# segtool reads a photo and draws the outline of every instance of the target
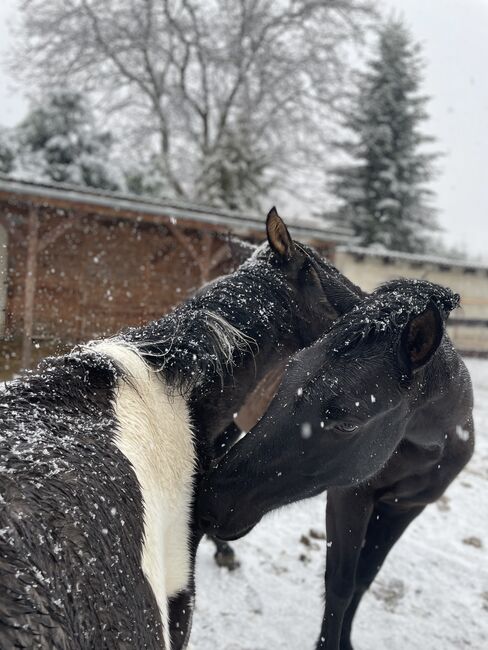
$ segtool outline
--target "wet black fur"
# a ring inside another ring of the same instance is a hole
[[[330,327],[323,338],[291,358],[276,397],[259,423],[222,458],[215,470],[206,476],[199,491],[198,513],[201,527],[227,541],[246,534],[269,510],[327,491],[327,537],[326,606],[317,650],[352,650],[350,637],[353,620],[362,597],[375,578],[387,554],[410,523],[429,504],[437,500],[470,459],[474,447],[473,398],[469,372],[445,332],[445,321],[459,302],[459,295],[427,281],[400,280],[387,283],[369,295],[355,296],[344,288],[342,315]]]
[[[205,290],[178,307],[168,316],[145,327],[128,330],[121,335],[124,339],[138,344],[139,349],[148,363],[162,371],[167,382],[192,400],[213,392],[225,382],[229,370],[240,365],[244,356],[254,356],[262,346],[271,342],[279,348],[284,348],[284,341],[289,341],[294,335],[297,304],[284,278],[268,259],[270,254],[244,263],[234,274],[218,281]],[[236,349],[230,362],[223,353],[217,337],[209,326],[212,321],[209,311],[223,318],[249,339],[241,349]]]

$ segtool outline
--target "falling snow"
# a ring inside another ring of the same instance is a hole
[[[468,431],[464,429],[461,425],[457,425],[456,428],[456,433],[459,438],[463,441],[467,441],[468,440],[470,435]]]
[[[301,434],[302,438],[307,439],[309,439],[312,435],[312,427],[310,423],[308,422],[303,422],[301,426]]]

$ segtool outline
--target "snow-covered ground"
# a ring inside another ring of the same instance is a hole
[[[356,650],[482,650],[488,647],[488,361],[467,360],[475,388],[477,445],[473,459],[439,502],[431,506],[415,521],[392,551],[371,590],[366,594],[357,616],[353,636]],[[197,568],[197,603],[191,645],[196,650],[312,650],[319,631],[322,613],[325,541],[313,539],[310,547],[299,540],[312,529],[324,532],[325,495],[295,505],[267,517],[250,535],[234,544],[243,566],[231,574],[213,564],[213,546],[205,540],[200,547]]]

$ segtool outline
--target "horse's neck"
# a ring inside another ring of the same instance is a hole
[[[294,350],[294,311],[286,284],[272,268],[263,263],[242,270],[218,282],[159,321],[140,329],[129,331],[128,339],[137,342],[149,362],[156,368],[160,368],[168,384],[182,388],[187,395],[198,433],[211,442],[232,420],[233,413],[238,411],[248,393],[267,372]]]
[[[196,422],[208,441],[212,442],[233,422],[233,418],[239,411],[250,394],[268,372],[275,369],[279,369],[283,362],[294,350],[283,346],[274,346],[274,348],[269,347],[255,358],[248,359],[237,367],[232,374],[226,376],[222,385],[212,386],[208,394],[210,398],[195,393],[191,402],[192,413]]]
[[[209,305],[240,331],[250,343],[244,353],[240,351],[233,366],[226,368],[224,373],[216,380],[212,379],[206,383],[204,391],[195,391],[192,396],[192,410],[195,420],[205,433],[207,440],[213,441],[233,420],[233,415],[238,412],[249,394],[267,373],[281,364],[283,360],[299,347],[295,316],[296,308],[292,303],[287,285],[274,269],[264,266],[250,270],[244,269],[241,277],[239,273],[234,277],[233,295],[229,296],[227,286],[215,287],[223,290],[222,296],[212,296]]]

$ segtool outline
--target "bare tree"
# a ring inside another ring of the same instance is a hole
[[[370,0],[168,0],[38,0],[23,0],[21,5],[22,25],[19,37],[23,75],[37,84],[64,84],[98,94],[104,115],[123,119],[125,140],[156,152],[164,182],[177,196],[217,202],[233,206],[251,205],[279,175],[285,186],[289,186],[292,170],[311,168],[320,162],[329,120],[343,85],[347,48],[359,37],[371,14]]]

